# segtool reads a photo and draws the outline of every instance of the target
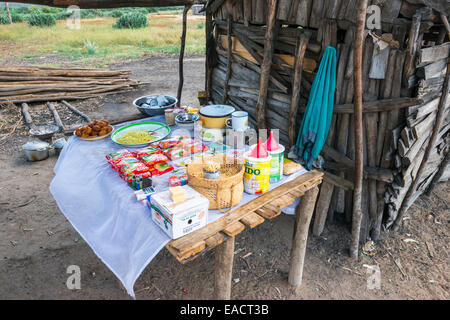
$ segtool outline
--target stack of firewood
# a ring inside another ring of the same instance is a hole
[[[447,65],[447,59],[450,54],[450,42],[443,45],[420,49],[416,63],[417,67],[416,76],[420,77],[418,89],[418,96],[426,102],[418,106],[411,107],[407,109],[406,125],[395,132],[396,138],[396,151],[392,158],[395,166],[394,181],[386,190],[385,200],[388,205],[389,220],[387,225],[396,217],[407,191],[416,177],[432,132],[436,119],[437,111],[441,98]],[[446,100],[444,107],[443,125],[439,128],[436,142],[432,149],[425,170],[420,177],[418,184],[409,203],[404,204],[408,207],[426,190],[439,170],[448,151],[450,144],[450,99]],[[445,180],[446,176],[439,178]]]
[[[101,94],[114,93],[126,91],[130,90],[139,83],[129,79],[130,71],[118,70],[74,69],[39,67],[0,67],[0,102],[10,102],[14,103],[33,102],[84,99],[95,97]]]

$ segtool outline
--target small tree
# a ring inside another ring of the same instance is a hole
[[[56,20],[54,16],[52,14],[42,13],[33,13],[29,16],[28,20],[28,24],[31,26],[47,27],[52,26],[56,24]]]
[[[121,29],[124,28],[140,28],[148,26],[147,16],[139,12],[132,12],[123,15],[117,20],[113,27]]]
[[[10,11],[9,7],[9,3],[7,2],[5,2],[5,7],[8,15],[9,23],[12,24],[13,22]]]

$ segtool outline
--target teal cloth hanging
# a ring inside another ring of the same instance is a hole
[[[326,140],[330,128],[334,105],[334,97],[336,86],[336,77],[337,53],[335,48],[331,47],[327,47],[322,58],[318,71],[312,86],[308,102],[302,121],[296,145],[298,151],[298,155],[304,159],[307,169],[311,170],[314,162],[320,153]]]

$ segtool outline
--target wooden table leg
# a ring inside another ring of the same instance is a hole
[[[214,299],[219,300],[230,300],[231,294],[231,288],[232,274],[234,254],[235,237],[231,237],[215,248],[215,276],[214,295]]]
[[[309,225],[312,217],[317,196],[319,189],[315,187],[307,191],[301,199],[300,204],[296,207],[294,230],[291,253],[291,256],[288,281],[290,285],[298,287],[302,282],[303,268],[306,248]]]

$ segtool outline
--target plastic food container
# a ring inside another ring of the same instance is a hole
[[[175,124],[175,116],[174,109],[166,109],[164,112],[165,116],[166,124],[170,126],[176,125]]]

